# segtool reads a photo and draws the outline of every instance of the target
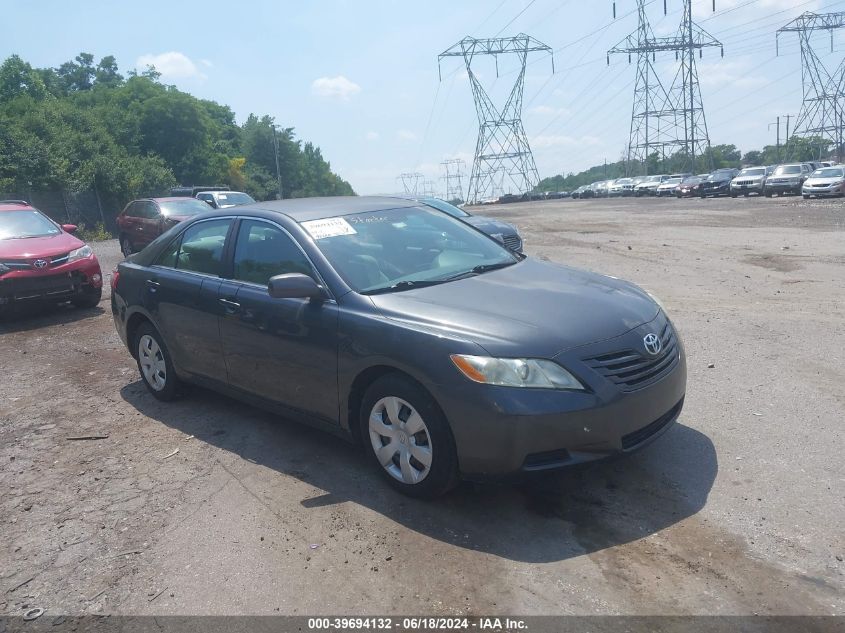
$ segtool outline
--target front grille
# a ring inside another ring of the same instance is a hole
[[[503,243],[508,249],[512,250],[517,251],[521,250],[522,246],[522,241],[518,235],[513,234],[511,235],[504,235],[502,239]]]
[[[672,409],[662,416],[648,425],[628,434],[624,435],[621,440],[623,450],[629,450],[644,442],[668,425],[678,414],[683,405],[683,398]]]
[[[670,325],[667,320],[659,336],[662,344],[660,352],[654,356],[648,355],[632,349],[607,354],[585,359],[585,363],[603,376],[620,386],[625,391],[633,391],[644,387],[655,382],[673,370],[679,362],[679,352],[675,336]]]
[[[0,280],[0,296],[11,297],[15,299],[26,299],[71,293],[76,291],[80,283],[80,278],[76,274],[66,273],[67,274],[31,276]]]

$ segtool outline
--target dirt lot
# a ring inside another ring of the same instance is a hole
[[[133,362],[114,331],[107,298],[96,310],[61,309],[0,324],[0,526],[0,613],[19,614],[28,606],[44,607],[48,613],[193,614],[595,614],[845,614],[843,419],[845,396],[845,206],[841,201],[755,200],[670,200],[552,201],[482,209],[521,226],[530,255],[578,265],[636,281],[662,299],[686,341],[689,366],[688,396],[679,424],[660,440],[630,459],[577,472],[559,473],[518,486],[464,485],[443,500],[424,504],[392,493],[352,446],[198,388],[177,404],[160,404],[145,392]],[[116,242],[94,244],[107,273],[119,258]],[[104,440],[70,441],[67,436],[107,434]]]

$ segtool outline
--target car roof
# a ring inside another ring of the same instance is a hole
[[[0,200],[0,211],[9,211],[27,209],[35,209],[28,202],[21,200]]]
[[[385,196],[339,196],[337,197],[323,197],[291,199],[268,201],[247,205],[250,211],[260,209],[284,214],[299,222],[349,215],[366,212],[415,207],[419,204],[417,201]]]

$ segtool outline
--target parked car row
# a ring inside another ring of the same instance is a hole
[[[753,193],[768,196],[792,194],[805,197],[845,196],[845,166],[829,162],[802,162],[776,165],[747,167],[740,170],[733,168],[724,168],[703,174],[682,173],[620,178],[615,180],[600,181],[580,187],[572,192],[571,197],[577,199],[622,196],[674,196],[678,198],[690,197],[747,196]]]

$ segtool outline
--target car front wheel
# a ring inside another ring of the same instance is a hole
[[[76,297],[70,300],[73,305],[79,308],[88,309],[96,307],[100,303],[102,296],[102,288],[85,287]]]
[[[180,385],[166,346],[160,334],[150,323],[146,322],[139,327],[135,337],[136,343],[137,364],[144,383],[153,396],[162,401],[171,401],[178,397]]]
[[[456,448],[448,422],[431,396],[417,384],[397,374],[388,374],[375,381],[367,390],[363,398],[360,419],[361,438],[368,456],[391,485],[404,494],[420,498],[434,498],[447,492],[458,481],[458,466]]]

